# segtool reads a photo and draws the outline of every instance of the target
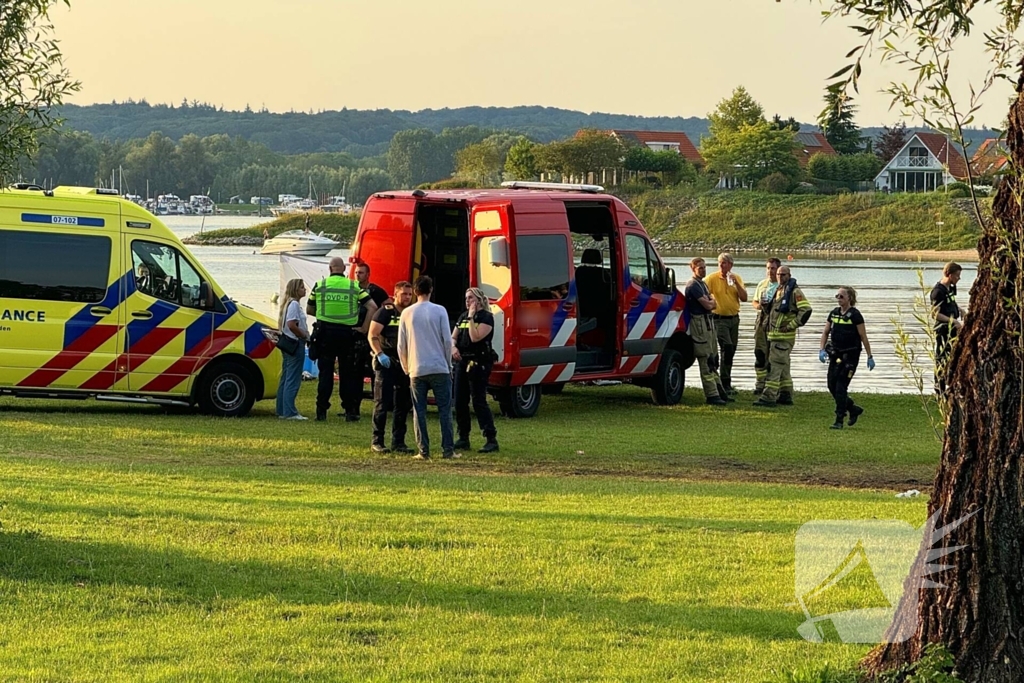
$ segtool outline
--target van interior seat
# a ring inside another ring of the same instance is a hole
[[[583,251],[580,265],[575,269],[576,288],[579,305],[578,312],[579,319],[578,334],[600,327],[603,328],[609,325],[614,318],[614,302],[612,295],[610,271],[604,267],[601,252],[597,249],[590,248]]]

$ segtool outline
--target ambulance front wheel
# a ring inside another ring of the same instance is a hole
[[[535,384],[515,387],[507,387],[498,391],[497,396],[502,414],[507,417],[516,419],[533,417],[538,411],[541,400],[541,385]]]
[[[256,400],[255,382],[249,370],[237,363],[227,361],[219,363],[208,368],[201,377],[197,393],[197,402],[200,410],[204,413],[221,417],[240,417],[249,413]]]
[[[662,355],[656,374],[652,379],[651,388],[652,399],[656,405],[674,405],[679,403],[682,398],[685,381],[682,355],[674,349],[666,349]]]

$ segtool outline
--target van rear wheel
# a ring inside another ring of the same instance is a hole
[[[533,417],[537,413],[541,400],[541,385],[535,384],[515,387],[507,387],[500,390],[497,395],[502,414],[509,418],[518,419]]]
[[[235,362],[222,362],[207,369],[201,377],[197,393],[197,402],[202,413],[223,417],[240,417],[249,413],[256,400],[255,382],[249,370]]]
[[[675,405],[681,401],[685,382],[685,376],[682,364],[683,359],[680,353],[674,349],[666,349],[663,353],[656,374],[652,379],[651,390],[653,402],[658,405]]]

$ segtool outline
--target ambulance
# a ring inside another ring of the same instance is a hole
[[[376,193],[365,204],[350,260],[369,264],[376,283],[389,289],[395,282],[430,275],[434,283],[433,301],[447,308],[451,322],[462,313],[465,289],[477,286],[488,295],[496,322],[493,345],[497,358],[490,378],[491,388],[506,416],[530,417],[538,411],[542,393],[558,393],[567,382],[621,381],[648,387],[656,404],[672,405],[682,400],[685,372],[692,364],[695,356],[683,316],[684,300],[672,269],[665,266],[636,215],[620,200],[594,185],[513,182],[491,190],[400,191]]]
[[[196,406],[207,414],[241,417],[250,411],[255,401],[275,396],[282,360],[272,340],[276,322],[231,300],[169,229],[146,210],[117,196],[115,190],[69,187],[48,190],[20,183],[0,193],[0,395],[65,399],[85,398],[176,406]]]

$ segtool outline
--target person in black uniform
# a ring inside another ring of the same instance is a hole
[[[403,371],[397,355],[397,342],[401,311],[414,303],[413,285],[405,280],[395,284],[393,303],[384,303],[373,317],[368,330],[369,346],[374,357],[373,364],[375,373],[374,392],[373,428],[371,450],[378,453],[396,452],[405,454],[413,452],[406,445],[407,419],[412,409],[409,377]],[[391,447],[387,448],[384,440],[388,412],[393,412]]]
[[[936,338],[935,363],[935,388],[938,393],[943,394],[946,386],[945,379],[946,371],[953,342],[962,327],[961,312],[957,303],[957,286],[962,274],[962,266],[954,262],[949,262],[944,266],[942,279],[931,289],[930,300],[935,321],[934,326]]]
[[[355,260],[353,270],[356,282],[361,290],[365,291],[378,309],[391,299],[386,290],[370,281],[370,266],[361,260]],[[364,377],[369,377],[371,384],[371,395],[374,391],[376,372],[372,361],[373,355],[367,337],[360,336],[355,343],[354,349],[357,364]],[[367,324],[366,309],[360,309],[359,326],[365,328]]]
[[[487,387],[494,359],[491,343],[494,332],[494,318],[489,309],[489,302],[485,294],[478,288],[471,288],[466,291],[465,300],[468,308],[458,320],[452,334],[452,356],[455,363],[455,407],[459,438],[454,445],[456,450],[470,448],[469,437],[471,426],[469,406],[472,397],[473,409],[486,442],[479,453],[491,453],[499,450],[493,416],[487,401]]]
[[[865,328],[864,318],[856,307],[856,290],[847,286],[839,289],[835,297],[839,305],[830,312],[827,318],[820,342],[819,361],[829,364],[827,378],[828,388],[835,401],[836,420],[831,429],[842,429],[844,418],[849,415],[848,423],[852,427],[865,410],[854,404],[847,391],[858,366],[862,345],[867,354],[867,366],[870,372],[875,366]]]

